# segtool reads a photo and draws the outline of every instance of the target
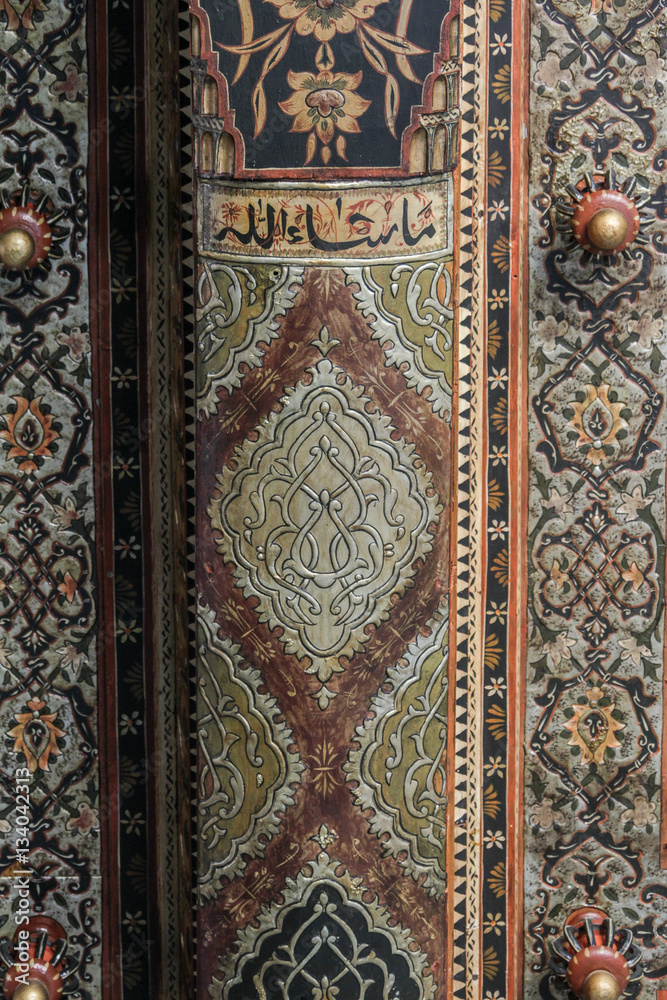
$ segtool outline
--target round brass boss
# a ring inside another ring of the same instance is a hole
[[[32,980],[25,984],[19,984],[13,994],[12,1000],[49,1000],[49,994],[47,989],[40,981]]]
[[[618,1000],[620,993],[620,987],[618,981],[614,975],[606,970],[597,970],[589,974],[583,984],[581,995],[582,1000]]]
[[[606,208],[598,211],[592,216],[587,227],[587,240],[601,250],[614,251],[624,243],[628,234],[628,221],[620,211],[612,208]]]
[[[4,231],[0,236],[0,263],[6,268],[19,270],[25,268],[35,253],[35,243],[30,233],[23,229],[13,228]]]

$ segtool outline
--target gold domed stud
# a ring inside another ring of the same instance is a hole
[[[582,988],[581,995],[582,1000],[618,1000],[621,991],[618,981],[612,973],[603,969],[599,969],[594,971],[587,976]]]
[[[10,270],[20,270],[26,267],[35,254],[35,241],[29,232],[20,228],[10,228],[0,234],[0,264]]]
[[[622,245],[626,241],[629,229],[627,220],[623,213],[613,208],[603,208],[596,212],[589,221],[587,227],[587,237],[589,242],[602,251],[612,252]]]
[[[32,980],[27,983],[19,984],[13,993],[12,1000],[49,1000],[49,993],[46,987],[40,982],[36,980]]]

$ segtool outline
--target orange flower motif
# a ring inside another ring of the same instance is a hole
[[[53,417],[49,414],[43,413],[40,407],[41,397],[37,397],[31,403],[27,398],[20,396],[13,396],[17,409],[0,417],[5,423],[5,429],[0,430],[0,437],[7,441],[11,446],[7,457],[11,459],[21,459],[19,469],[24,472],[31,473],[37,470],[36,458],[52,458],[51,446],[58,438],[58,433],[52,429]]]
[[[631,583],[633,592],[639,591],[644,582],[644,576],[634,560],[627,571],[626,569],[622,574],[622,579],[626,582]]]
[[[57,713],[41,713],[47,703],[40,699],[34,698],[27,702],[29,712],[19,713],[14,716],[18,724],[9,731],[9,735],[15,739],[14,748],[15,752],[24,754],[29,771],[33,773],[38,770],[49,771],[49,759],[51,755],[56,756],[62,754],[57,745],[57,738],[66,736],[65,732],[55,725]]]
[[[328,42],[338,33],[349,33],[355,30],[358,21],[364,21],[372,18],[377,7],[389,0],[265,0],[276,7],[280,16],[286,20],[294,20],[297,33],[303,36],[313,34],[319,42]]]
[[[362,98],[355,92],[362,80],[362,72],[353,75],[324,71],[317,74],[289,71],[287,79],[293,93],[289,98],[279,104],[280,108],[294,119],[290,132],[310,132],[307,145],[306,165],[312,159],[317,147],[316,135],[324,145],[321,152],[324,163],[328,163],[331,157],[330,144],[337,130],[347,133],[360,133],[360,128],[357,120],[370,106],[371,102]],[[343,136],[339,136],[337,147],[338,154],[345,158],[345,141]]]
[[[559,590],[563,589],[564,584],[568,582],[568,573],[562,571],[560,561],[554,558],[550,572],[550,578],[556,585]]]
[[[586,396],[582,402],[573,401],[569,404],[574,412],[573,418],[567,423],[578,435],[576,446],[586,452],[587,459],[591,464],[600,465],[607,456],[606,447],[618,447],[618,432],[627,430],[629,424],[621,415],[627,404],[610,400],[611,385],[604,383],[597,387],[591,384],[586,385]]]
[[[69,604],[71,604],[77,591],[78,585],[77,581],[72,577],[68,570],[66,571],[62,582],[58,584],[57,590],[62,594],[63,594]]]

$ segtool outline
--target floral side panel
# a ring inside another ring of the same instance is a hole
[[[80,997],[100,996],[101,888],[100,847],[101,810],[98,767],[97,702],[97,583],[93,465],[93,396],[88,274],[87,191],[89,124],[85,5],[10,1],[0,5],[0,34],[4,51],[0,127],[3,166],[0,172],[0,233],[29,232],[34,252],[26,262],[14,258],[0,273],[0,721],[5,747],[0,764],[0,870],[2,874],[0,936],[12,936],[21,896],[18,879],[29,871],[29,913],[47,912],[68,931],[71,951],[80,957]],[[18,837],[24,829],[28,846]]]
[[[664,13],[661,2],[594,2],[576,7],[546,0],[532,7],[531,64],[530,352],[530,483],[528,657],[526,714],[525,839],[526,997],[551,996],[556,987],[548,967],[548,944],[572,910],[589,903],[609,911],[617,925],[630,927],[644,952],[648,996],[667,972],[667,938],[665,931],[667,884],[660,857],[664,626],[666,388],[664,243],[661,222],[665,219],[664,152],[660,144],[667,128]],[[605,254],[580,246],[572,237],[571,213],[598,192],[614,191],[628,199],[636,216],[636,238],[625,254]]]

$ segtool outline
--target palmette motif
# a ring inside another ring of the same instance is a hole
[[[359,288],[354,294],[360,309],[373,331],[373,336],[384,346],[387,360],[401,370],[409,386],[421,394],[426,390],[434,412],[451,421],[453,348],[452,257],[445,256],[441,259],[414,264],[408,262],[386,267],[345,268],[347,283]]]
[[[203,260],[197,286],[197,343],[201,358],[201,369],[204,373],[203,382],[198,388],[198,405],[200,414],[212,415],[217,404],[219,389],[224,388],[229,394],[240,385],[245,371],[261,365],[265,345],[277,337],[280,320],[293,305],[296,294],[303,281],[303,266],[288,266],[255,271],[250,267]]]
[[[331,845],[339,838],[324,824],[312,839],[318,841],[322,849],[294,878],[287,881],[281,893],[282,899],[262,908],[257,921],[239,931],[237,955],[229,954],[221,963],[220,974],[214,975],[209,990],[212,1000],[265,1000],[279,996],[285,1000],[298,1000],[305,995],[323,1000],[339,995],[349,1000],[385,1000],[390,997],[399,997],[403,1000],[432,1000],[434,984],[423,954],[416,948],[408,931],[389,919],[389,914],[373,898],[369,903],[362,900],[366,891],[363,876],[355,876],[332,856]]]
[[[348,781],[357,782],[352,794],[360,808],[373,810],[369,823],[372,832],[381,840],[384,852],[398,859],[402,867],[431,893],[443,896],[446,890],[445,838],[446,834],[446,779],[448,620],[447,612],[442,609],[428,625],[429,635],[420,634],[407,649],[405,657],[387,672],[387,681],[370,703],[372,715],[356,732],[357,748],[350,751],[345,768]]]
[[[304,768],[291,742],[291,733],[283,721],[275,721],[279,711],[273,698],[263,690],[260,672],[241,660],[238,647],[226,637],[220,637],[213,612],[208,608],[200,606],[197,610],[200,636],[198,699],[198,733],[200,760],[198,779],[199,849],[199,883],[201,895],[210,896],[220,889],[223,878],[229,881],[244,871],[247,858],[263,855],[267,841],[279,831],[281,813],[293,803],[293,787],[299,780]]]

